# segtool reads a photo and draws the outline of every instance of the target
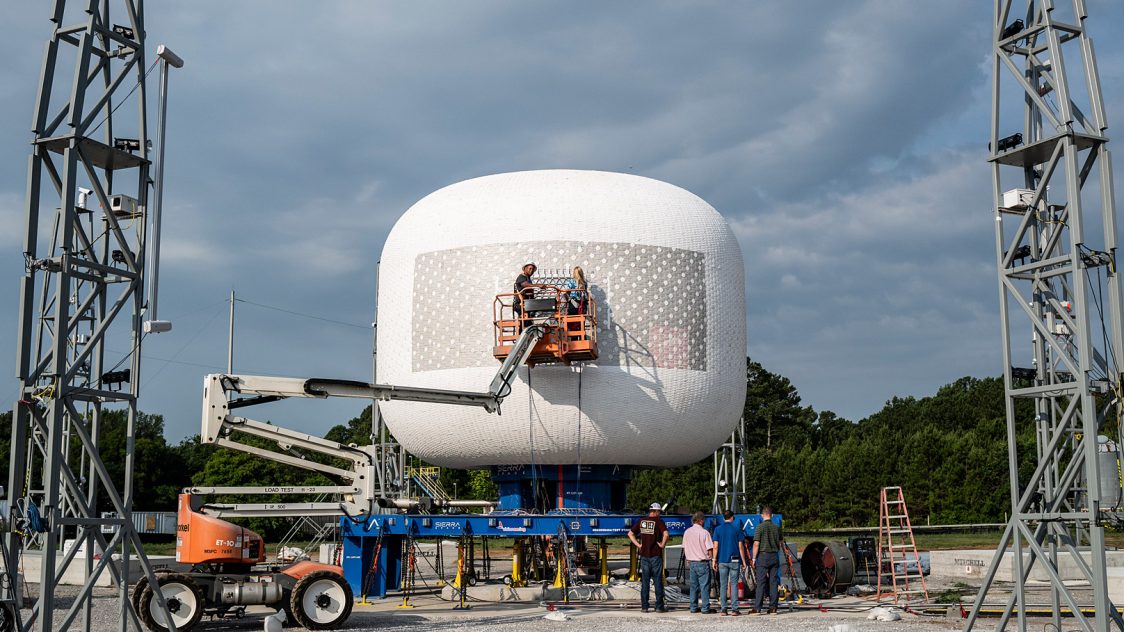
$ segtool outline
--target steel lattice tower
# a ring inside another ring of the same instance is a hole
[[[113,0],[115,24],[110,13],[110,0],[54,1],[50,11],[51,35],[46,46],[33,118],[26,201],[25,272],[20,282],[18,362],[19,398],[14,408],[8,489],[13,525],[25,518],[26,501],[35,502],[50,528],[37,536],[42,559],[37,615],[17,629],[90,628],[90,596],[95,579],[108,572],[118,593],[120,630],[142,629],[129,600],[129,560],[138,560],[150,582],[156,581],[132,522],[134,447],[141,364],[142,319],[145,314],[146,249],[151,181],[147,116],[145,29],[142,0]],[[111,476],[99,452],[100,430],[107,410],[121,410],[127,419],[123,478]],[[61,620],[56,617],[54,588],[64,571],[84,565],[88,580]],[[15,579],[15,559],[30,542],[10,531],[3,542],[10,581]],[[91,554],[78,556],[79,545],[64,553],[59,546],[64,538],[73,538]],[[8,600],[22,596],[13,594],[14,580],[3,585]],[[99,497],[109,499],[109,506],[98,506]],[[100,560],[93,559],[95,550],[105,551]],[[166,607],[158,590],[159,609]]]
[[[726,510],[730,510],[736,513],[748,511],[748,497],[746,484],[745,455],[748,450],[745,433],[745,419],[741,418],[728,441],[723,444],[713,455],[714,467],[714,494],[711,511],[715,514],[720,514]]]
[[[1103,480],[1098,468],[1098,434],[1119,432],[1122,346],[1120,278],[1116,274],[1117,233],[1107,129],[1093,45],[1086,32],[1086,13],[1083,0],[1054,4],[1053,0],[996,0],[994,17],[992,118],[990,140],[1003,349],[1012,508],[1010,518],[964,629],[970,630],[1002,564],[1013,564],[1014,590],[1007,600],[997,629],[1004,630],[1013,614],[1024,632],[1028,605],[1047,603],[1060,630],[1060,612],[1094,606],[1095,617],[1073,619],[1084,630],[1106,631],[1114,624],[1124,630],[1124,623],[1108,596],[1103,522],[1111,510],[1120,480]],[[1032,570],[1043,571],[1049,580],[1048,594],[1028,595],[1027,579]],[[1089,587],[1080,589],[1062,582],[1066,567],[1076,568]],[[1019,453],[1018,440],[1033,435],[1033,450]]]

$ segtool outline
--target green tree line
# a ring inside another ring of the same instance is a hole
[[[903,486],[914,522],[951,523],[994,522],[1002,520],[1009,503],[1006,432],[1001,379],[963,377],[925,398],[894,397],[879,411],[856,423],[803,404],[795,386],[787,379],[747,359],[747,392],[743,417],[747,442],[745,457],[749,492],[745,510],[769,503],[794,527],[869,526],[877,523],[879,488],[892,485]],[[174,512],[179,490],[194,486],[333,485],[322,475],[234,451],[201,444],[196,435],[175,443],[166,442],[162,415],[139,413],[136,423],[135,509]],[[680,510],[710,509],[713,495],[713,460],[709,457],[692,465],[668,469],[637,469],[628,487],[628,505],[634,509],[669,500]],[[99,432],[102,457],[115,482],[124,476],[125,411],[104,411]],[[441,477],[447,490],[467,499],[494,499],[498,490],[483,470],[443,470]],[[371,436],[371,407],[358,416],[329,429],[324,437],[342,443],[368,444]],[[10,446],[11,412],[0,413],[0,464],[6,472]],[[1019,447],[1034,449],[1030,408],[1019,408]],[[287,530],[286,520],[257,518],[246,525],[272,538]],[[282,499],[256,496],[252,502],[270,502]],[[99,498],[99,510],[109,509],[108,498]],[[229,497],[216,500],[226,502],[251,499]]]
[[[877,525],[880,488],[902,486],[913,522],[934,524],[1002,522],[1010,500],[1003,384],[1001,378],[961,378],[925,398],[895,397],[869,417],[853,423],[828,410],[818,412],[803,404],[792,382],[752,361],[747,361],[747,394],[743,417],[747,442],[746,456],[747,511],[768,503],[784,515],[788,524],[808,528]],[[709,509],[713,498],[713,460],[709,458],[682,468],[637,471],[629,487],[629,505],[639,508],[655,500],[673,499],[673,505],[682,510]],[[1034,432],[1029,405],[1016,408],[1020,452],[1033,449]],[[1031,474],[1029,459],[1021,458],[1023,480]]]

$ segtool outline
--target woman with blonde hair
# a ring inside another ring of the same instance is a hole
[[[567,293],[569,304],[568,315],[584,314],[588,294],[587,289],[587,284],[583,269],[579,266],[575,266],[572,271],[572,277],[567,280],[566,288],[570,291]]]

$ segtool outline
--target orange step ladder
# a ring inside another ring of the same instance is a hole
[[[893,596],[895,602],[907,602],[928,601],[927,588],[903,492],[901,487],[886,487],[881,489],[878,567],[879,571],[877,593],[879,601],[886,597]]]

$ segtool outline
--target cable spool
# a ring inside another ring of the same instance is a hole
[[[836,541],[812,542],[805,547],[800,561],[801,575],[810,592],[818,596],[826,596],[843,591],[852,584],[854,573],[854,560],[851,552],[844,543]]]

